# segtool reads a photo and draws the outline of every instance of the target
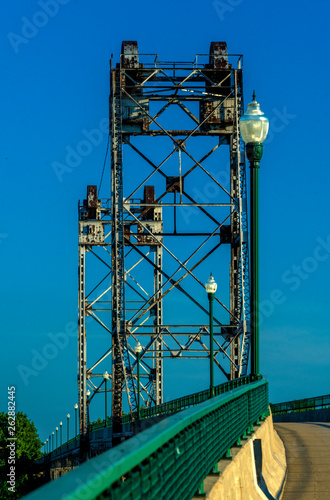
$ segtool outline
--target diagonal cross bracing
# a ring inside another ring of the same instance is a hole
[[[98,285],[90,287],[84,285],[80,299],[81,326],[85,315],[92,316],[95,324],[111,339],[110,346],[84,371],[82,350],[79,374],[91,385],[88,377],[99,377],[103,366],[110,371],[110,356],[112,368],[109,386],[111,392],[115,439],[122,437],[121,412],[136,409],[137,387],[135,344],[138,340],[142,343],[140,388],[142,400],[149,404],[162,403],[166,380],[163,364],[164,359],[205,360],[209,355],[208,303],[203,286],[211,269],[219,281],[219,292],[216,296],[214,328],[215,334],[214,362],[220,374],[229,379],[247,369],[249,345],[248,325],[249,321],[248,268],[245,166],[238,129],[238,122],[242,107],[242,98],[240,57],[236,69],[225,52],[218,61],[216,53],[210,54],[209,62],[177,63],[140,63],[136,42],[125,42],[119,64],[111,66],[110,123],[111,145],[111,188],[106,203],[101,200],[101,221],[106,217],[111,231],[104,231],[103,241],[82,239],[81,246],[89,257],[105,264],[104,275],[95,275]],[[228,180],[217,173],[228,164]],[[93,384],[92,400],[104,382]],[[184,129],[180,129],[176,120],[177,115],[184,123]],[[98,235],[97,222],[91,222],[92,230]],[[96,245],[107,251],[100,258]],[[83,221],[81,231],[88,229]]]

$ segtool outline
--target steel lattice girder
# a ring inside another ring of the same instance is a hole
[[[142,376],[140,382],[141,395],[146,405],[162,403],[163,394],[163,360],[170,358],[206,359],[209,355],[208,334],[207,318],[208,312],[203,283],[212,263],[213,274],[217,275],[225,263],[229,264],[228,298],[221,300],[217,296],[214,322],[215,340],[215,363],[228,380],[247,372],[249,345],[249,314],[248,234],[246,208],[245,159],[239,137],[238,122],[243,106],[241,57],[234,69],[224,43],[212,43],[208,63],[199,55],[193,63],[160,63],[157,57],[140,64],[136,42],[124,42],[120,63],[111,67],[110,123],[111,145],[111,198],[99,201],[102,239],[79,243],[105,264],[105,273],[93,290],[95,297],[86,305],[80,296],[80,316],[89,315],[112,336],[112,344],[85,373],[94,395],[103,385],[94,381],[96,367],[112,359],[112,413],[119,435],[121,431],[122,394],[125,390],[131,411],[136,410],[136,357],[133,344],[139,339],[144,347],[140,357]],[[194,321],[171,321],[167,301],[174,292],[175,300],[181,295],[195,310],[186,317],[199,318]],[[228,164],[229,183],[224,182],[215,170],[222,161],[222,169]],[[177,129],[178,110],[184,118],[191,128]],[[212,195],[200,193],[196,187],[202,181]],[[110,307],[97,307],[106,292]],[[222,151],[229,147],[228,162],[221,157]],[[107,315],[111,309],[112,323],[100,317]],[[128,158],[123,162],[122,153],[123,145]],[[81,226],[91,220],[84,214]],[[221,255],[229,246],[231,255]],[[79,386],[82,395],[87,380]],[[82,359],[80,355],[80,373],[83,378]],[[97,293],[105,284],[105,288],[98,299]],[[106,250],[104,258],[99,253]]]

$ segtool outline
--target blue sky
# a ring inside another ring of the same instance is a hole
[[[109,61],[112,52],[117,62],[122,40],[138,40],[140,53],[158,53],[162,60],[192,60],[196,53],[208,53],[210,41],[226,41],[230,53],[244,55],[244,89],[246,106],[254,89],[271,125],[260,170],[260,291],[262,313],[261,336],[261,372],[269,378],[271,402],[330,393],[329,359],[330,343],[328,320],[330,263],[330,232],[328,194],[330,175],[328,165],[328,97],[326,93],[330,74],[328,62],[329,38],[328,21],[330,10],[327,0],[270,3],[246,0],[159,2],[115,2],[60,0],[44,1],[20,0],[6,6],[0,20],[2,68],[1,93],[1,126],[2,148],[1,160],[2,206],[0,227],[3,380],[1,395],[1,409],[6,410],[6,385],[17,385],[17,409],[27,413],[37,426],[44,440],[69,411],[73,417],[77,398],[76,377],[76,339],[72,333],[77,317],[77,201],[85,196],[86,184],[99,184],[106,147],[106,133],[78,165],[58,179],[52,166],[55,162],[64,163],[68,147],[74,150],[90,129],[99,128],[108,115]],[[24,381],[18,370],[19,365],[31,367],[47,344],[55,342],[59,342],[46,363],[39,360],[38,370]],[[166,399],[176,398],[175,377],[169,369]],[[192,392],[207,386],[208,381],[192,376],[187,387]]]

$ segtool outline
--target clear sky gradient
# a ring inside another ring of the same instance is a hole
[[[106,136],[70,171],[59,177],[53,169],[54,162],[64,163],[68,147],[75,150],[87,131],[98,128],[108,116],[109,62],[111,55],[118,61],[122,40],[138,40],[140,53],[159,53],[161,60],[192,61],[196,53],[208,53],[210,41],[226,41],[230,53],[244,55],[244,89],[246,106],[254,88],[263,110],[270,120],[270,134],[265,144],[260,173],[260,235],[261,371],[269,380],[271,402],[330,393],[329,279],[330,275],[329,170],[329,99],[327,95],[330,77],[329,56],[329,2],[325,0],[292,2],[281,0],[274,2],[240,0],[161,2],[62,0],[43,1],[19,0],[7,3],[0,18],[2,77],[1,82],[1,180],[2,194],[0,238],[1,268],[1,353],[2,365],[1,410],[6,410],[7,386],[17,385],[17,409],[26,412],[35,423],[43,440],[70,413],[73,418],[77,397],[77,343],[73,330],[77,320],[77,200],[85,198],[86,184],[99,184],[107,142]],[[165,383],[165,400],[178,396],[174,374],[169,373]],[[208,383],[206,366],[205,377],[192,378],[186,387],[189,392],[206,388]],[[32,367],[32,362],[37,369],[24,378],[19,372],[18,366]],[[59,343],[45,362],[43,348]]]

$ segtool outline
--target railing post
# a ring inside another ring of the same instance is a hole
[[[197,494],[200,495],[205,495],[206,497],[206,493],[204,489],[204,482],[203,480],[199,487],[197,491]]]
[[[219,471],[218,462],[216,462],[212,469],[212,474],[217,475],[221,475],[221,471]]]

